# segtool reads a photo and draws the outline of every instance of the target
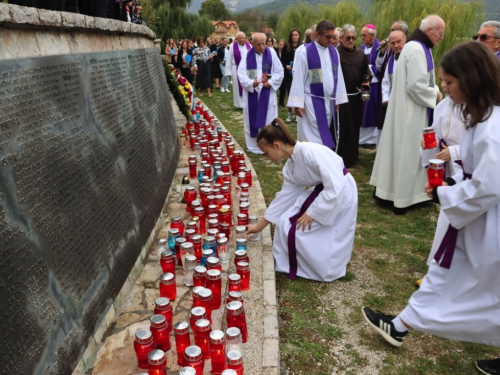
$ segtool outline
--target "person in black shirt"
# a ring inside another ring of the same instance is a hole
[[[286,91],[287,92],[290,93],[291,86],[293,77],[292,75],[293,63],[296,49],[301,45],[301,35],[298,29],[294,28],[289,32],[288,42],[283,49],[281,58],[282,64],[285,70],[284,78],[282,87],[284,88],[280,90],[279,105],[285,106],[284,101]],[[292,108],[288,108],[288,114],[285,121],[290,122],[292,119]]]

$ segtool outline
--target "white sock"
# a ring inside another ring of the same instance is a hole
[[[393,325],[394,323],[394,328],[399,332],[404,332],[408,331],[408,328],[404,325],[399,317],[400,316],[396,316],[392,321]]]

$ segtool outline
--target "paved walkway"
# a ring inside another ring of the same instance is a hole
[[[84,356],[85,364],[80,364],[73,374],[100,374],[115,375],[136,374],[144,371],[137,367],[137,362],[133,346],[135,331],[149,327],[155,300],[159,297],[158,281],[162,272],[153,247],[144,260],[144,265],[137,279],[129,286],[126,294],[121,297],[121,306],[117,306],[115,322],[107,322],[107,330],[97,342],[97,354]],[[270,232],[269,227],[262,233],[259,242],[247,242],[247,251],[250,258],[251,278],[251,289],[243,294],[248,330],[248,341],[244,346],[244,360],[245,374],[253,375],[264,374],[278,374],[279,364],[278,324],[274,265]],[[181,202],[180,187],[182,176],[189,175],[187,159],[194,152],[188,147],[181,150],[178,166],[162,215],[156,238],[167,238],[171,216],[181,216],[186,223],[188,217],[185,207]],[[174,311],[173,322],[189,321],[190,311],[192,307],[192,287],[185,287],[182,268],[176,267],[177,297],[172,304]],[[265,212],[266,208],[259,182],[249,160],[245,156],[246,166],[252,169],[253,185],[250,189],[250,214],[261,218]],[[236,273],[233,260],[235,244],[234,232],[230,239],[231,251],[231,259],[229,264],[223,265],[222,280],[223,302],[227,297],[227,276],[232,273]],[[174,337],[172,332],[171,337],[172,349],[167,352],[168,374],[177,374],[178,368]],[[212,329],[226,330],[225,303],[221,308],[212,312],[213,321]],[[173,101],[173,105],[178,131],[186,122]],[[232,194],[234,220],[238,211],[237,198]],[[210,360],[206,360],[204,374],[210,374],[211,367]],[[191,179],[192,186],[197,187],[199,182],[195,179]],[[194,340],[191,332],[191,341],[194,346]],[[233,186],[237,183],[233,176]],[[236,149],[241,149],[236,142]]]

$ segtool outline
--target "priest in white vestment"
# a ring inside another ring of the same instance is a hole
[[[251,122],[250,116],[262,111],[266,112],[265,120],[260,127],[261,128],[270,123],[274,118],[278,117],[277,97],[276,92],[280,86],[284,76],[284,70],[280,60],[277,56],[273,48],[265,47],[266,36],[262,33],[258,33],[253,36],[253,47],[242,59],[238,68],[238,78],[243,88],[243,98],[242,103],[243,107],[245,140],[248,151],[255,154],[263,154],[256,142],[257,133],[252,137],[250,124]],[[266,53],[270,54],[270,59],[273,65],[263,70],[263,58]],[[249,98],[250,93],[257,93],[260,100],[253,106]],[[255,69],[248,69],[247,60],[251,58],[255,58],[256,64]],[[268,98],[264,104],[262,93],[269,89]],[[264,70],[270,70],[270,77],[263,79]],[[250,53],[253,49],[256,53]]]
[[[301,117],[300,124],[300,132],[298,128],[298,139],[321,144],[325,144],[322,136],[321,131],[325,126],[329,128],[333,121],[336,111],[334,105],[344,104],[348,102],[347,95],[338,52],[330,43],[335,33],[335,27],[328,21],[323,21],[316,25],[315,40],[310,44],[314,44],[318,53],[322,68],[313,70],[321,73],[314,76],[313,71],[308,65],[308,51],[307,46],[296,50],[293,70],[294,76],[287,105],[289,107],[294,107],[296,115]],[[323,85],[323,93],[320,97],[323,101],[324,108],[326,112],[326,118],[318,125],[318,121],[311,93],[311,77],[318,79]],[[331,53],[333,53],[337,61],[332,63]],[[337,85],[335,86],[334,74],[336,74]]]
[[[226,72],[228,76],[232,79],[233,97],[233,102],[235,107],[239,108],[243,108],[243,91],[241,86],[239,83],[237,74],[238,66],[246,54],[247,51],[251,48],[250,44],[246,41],[244,32],[238,32],[236,38],[235,42],[231,44],[229,49],[226,55]]]
[[[430,16],[422,21],[421,29],[416,29],[403,49],[398,60],[398,66],[394,79],[392,90],[382,133],[371,177],[370,184],[376,186],[375,197],[393,202],[395,214],[405,214],[407,208],[415,204],[429,200],[426,193],[421,188],[427,181],[426,170],[421,167],[419,150],[424,128],[431,125],[429,114],[435,107],[441,95],[435,83],[434,72],[434,64],[430,48],[436,46],[443,39],[445,26],[444,21],[436,16]]]

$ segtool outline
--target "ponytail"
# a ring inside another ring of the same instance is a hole
[[[286,126],[283,121],[279,118],[275,118],[270,124],[265,126],[259,133],[257,139],[257,143],[263,140],[269,145],[271,145],[275,142],[282,142],[282,143],[294,146],[296,144],[296,140],[295,140]]]

